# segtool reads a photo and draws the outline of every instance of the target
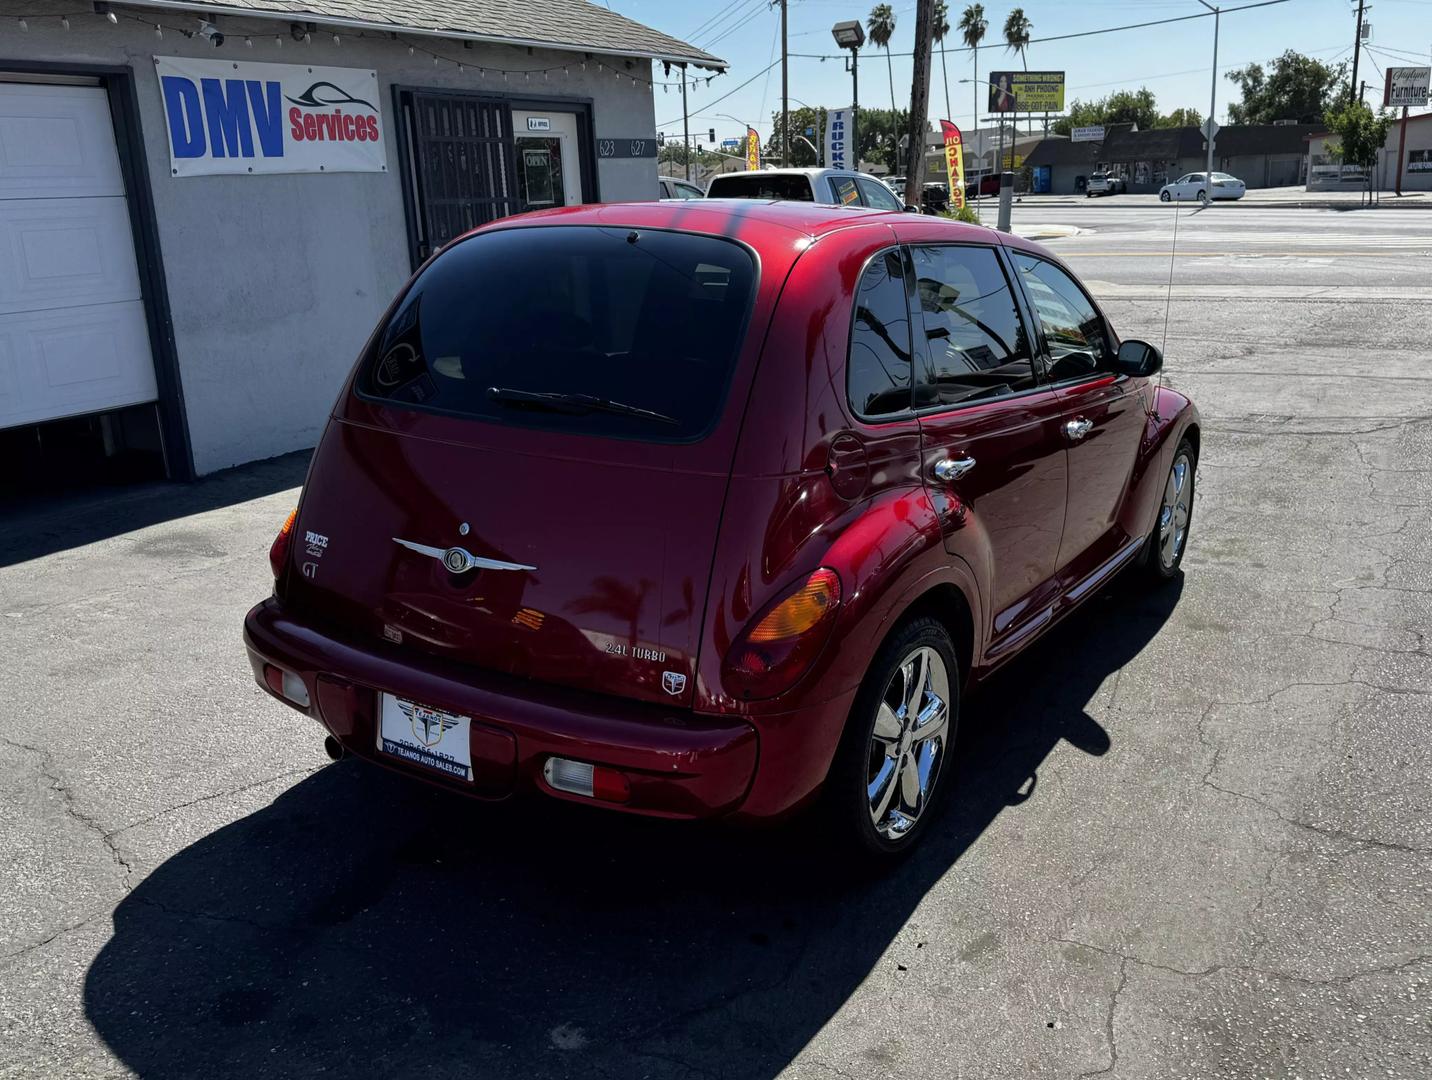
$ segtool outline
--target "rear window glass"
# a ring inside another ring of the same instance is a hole
[[[434,260],[401,303],[360,375],[359,388],[365,395],[423,409],[560,431],[670,442],[699,438],[714,424],[724,400],[734,361],[742,343],[756,275],[752,256],[736,243],[706,236],[625,228],[575,226],[519,228],[485,234],[460,242]]]
[[[814,202],[810,179],[804,175],[765,174],[758,172],[726,174],[715,177],[708,187],[707,198],[741,198],[785,200]]]

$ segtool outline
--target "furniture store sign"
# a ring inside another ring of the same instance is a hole
[[[386,171],[385,133],[379,104],[377,72],[364,69],[154,57],[167,120],[172,176]]]

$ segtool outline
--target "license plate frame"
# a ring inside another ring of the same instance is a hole
[[[474,781],[471,747],[472,717],[380,691],[378,722],[376,726],[376,749],[380,755],[414,765],[426,771],[469,783]]]

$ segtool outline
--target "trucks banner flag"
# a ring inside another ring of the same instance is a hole
[[[155,56],[156,67],[167,121],[172,176],[386,171],[387,149],[376,70]]]
[[[848,108],[826,110],[826,119],[824,157],[825,164],[827,168],[851,170],[855,168],[854,146],[851,141],[853,114],[853,109]]]
[[[990,76],[988,107],[991,113],[1023,113],[1060,112],[1064,111],[1065,71],[995,71]]]
[[[950,192],[950,205],[952,209],[962,209],[965,204],[965,192],[963,150],[961,133],[957,126],[948,120],[942,120],[941,125],[944,142],[944,149]]]

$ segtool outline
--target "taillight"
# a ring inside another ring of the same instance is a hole
[[[276,578],[280,576],[288,556],[291,540],[291,536],[296,516],[296,508],[289,513],[271,546],[269,557],[273,573]]]
[[[840,578],[833,569],[819,568],[797,588],[767,610],[741,633],[727,652],[723,665],[723,684],[728,691],[744,699],[762,699],[776,696],[794,684],[808,669],[828,639],[841,598]]]

